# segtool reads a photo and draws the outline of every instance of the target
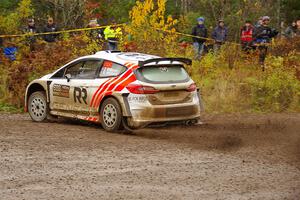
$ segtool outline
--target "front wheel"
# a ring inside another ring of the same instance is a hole
[[[105,100],[101,106],[100,113],[101,119],[101,123],[104,129],[111,132],[117,131],[120,129],[122,120],[122,115],[121,108],[118,102],[113,98],[109,98]]]
[[[46,121],[49,114],[49,110],[46,98],[46,96],[45,92],[38,91],[31,94],[28,101],[28,111],[30,116],[33,121],[38,122]]]

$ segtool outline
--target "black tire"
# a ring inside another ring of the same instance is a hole
[[[112,132],[117,132],[119,129],[120,131],[122,120],[122,113],[121,108],[117,100],[113,98],[107,98],[102,104],[100,109],[101,123],[103,128],[107,131]]]
[[[32,120],[36,122],[41,122],[46,121],[49,115],[49,108],[47,103],[46,94],[46,93],[42,91],[38,91],[31,94],[28,100],[28,104],[27,106],[29,114]]]

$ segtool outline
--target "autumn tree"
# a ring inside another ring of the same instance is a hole
[[[136,4],[130,12],[130,24],[125,27],[126,31],[131,35],[134,41],[138,44],[138,50],[143,51],[146,49],[155,53],[159,53],[166,52],[168,45],[171,45],[176,39],[176,35],[172,34],[166,33],[166,31],[171,33],[176,31],[174,27],[179,21],[175,20],[170,16],[166,16],[166,0],[157,0],[157,4],[152,0],[146,0],[144,1],[137,1]],[[160,43],[162,45],[156,45]]]
[[[16,9],[7,13],[4,14],[6,15],[0,15],[0,29],[5,33],[10,33],[10,34],[14,33],[18,33],[20,32],[20,28],[22,25],[27,19],[28,18],[33,16],[34,12],[34,8],[33,8],[31,0],[21,0],[17,5]]]

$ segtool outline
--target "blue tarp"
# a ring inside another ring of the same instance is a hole
[[[17,48],[15,47],[5,47],[3,50],[5,56],[12,61],[16,60],[16,56]]]

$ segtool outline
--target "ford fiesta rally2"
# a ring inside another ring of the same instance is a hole
[[[92,55],[81,57],[70,62],[54,72],[31,82],[26,89],[25,102],[25,109],[29,114],[33,121],[39,122],[47,120],[51,116],[58,116],[79,119],[99,123],[108,131],[116,131],[122,128],[131,129],[135,129],[142,128],[148,125],[171,122],[176,122],[197,123],[202,110],[202,105],[200,93],[195,84],[186,71],[183,65],[191,65],[191,60],[183,58],[163,58],[156,56],[138,53],[127,53],[116,51],[102,51]]]

